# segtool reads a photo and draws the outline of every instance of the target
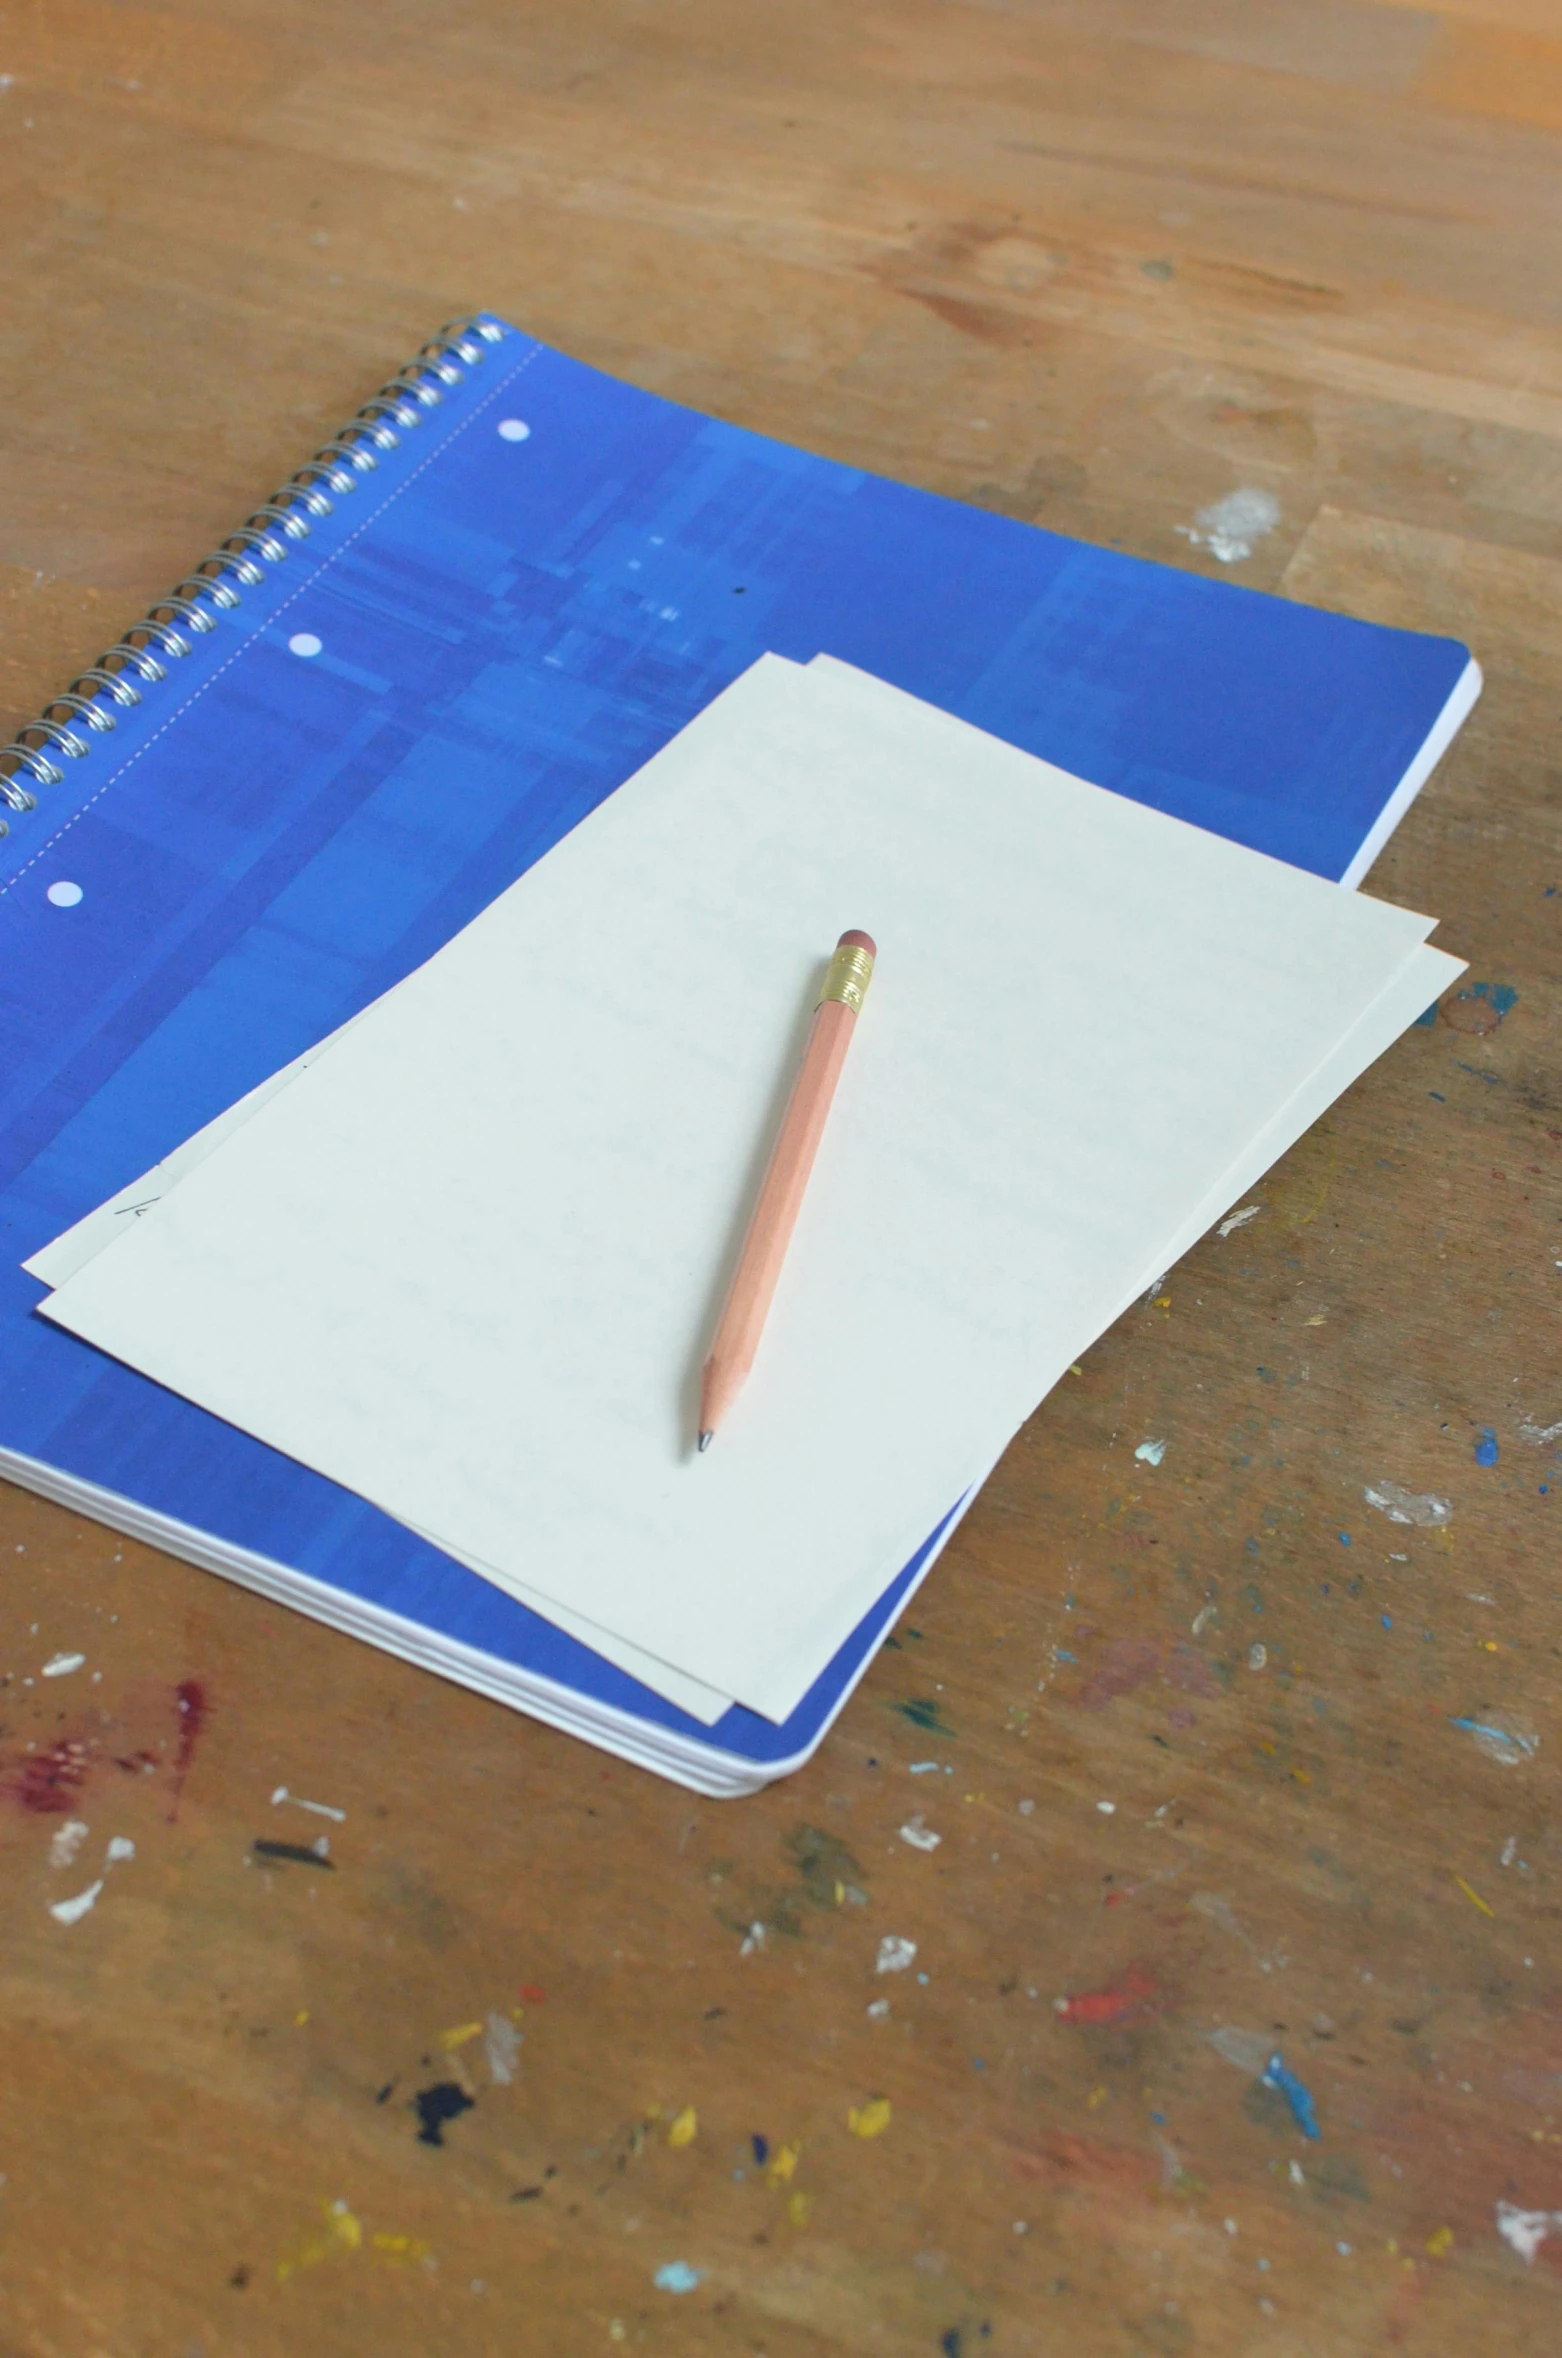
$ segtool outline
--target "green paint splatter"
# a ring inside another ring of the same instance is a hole
[[[935,1698],[925,1697],[908,1699],[894,1704],[892,1708],[919,1729],[944,1735],[953,1735],[955,1732],[942,1717],[939,1704]]]

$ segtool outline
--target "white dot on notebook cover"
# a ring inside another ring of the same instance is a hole
[[[311,658],[322,652],[323,642],[318,636],[310,632],[299,632],[292,635],[288,642],[289,649],[296,657]]]
[[[497,430],[500,438],[510,442],[521,442],[529,438],[531,430],[528,424],[521,419],[512,417],[501,420],[498,424]]]
[[[45,896],[52,905],[62,908],[74,907],[80,903],[84,896],[82,887],[73,881],[61,880],[50,885]]]

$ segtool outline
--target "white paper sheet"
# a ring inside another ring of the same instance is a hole
[[[242,1127],[112,1251],[85,1265],[45,1307],[64,1324],[476,1558],[774,1717],[789,1711],[834,1646],[1144,1271],[1417,950],[1431,922],[1352,895],[1074,781],[959,725],[960,753],[916,711],[866,715],[855,691],[766,658],[535,870]],[[882,959],[755,1377],[709,1457],[689,1453],[693,1383],[820,960],[844,924],[876,932]]]

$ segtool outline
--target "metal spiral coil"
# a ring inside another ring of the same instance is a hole
[[[19,813],[37,808],[36,788],[57,786],[67,775],[61,761],[81,760],[92,752],[91,739],[117,727],[117,713],[141,703],[144,689],[168,678],[170,665],[191,653],[191,638],[213,630],[218,612],[230,611],[310,534],[311,522],[332,512],[335,499],[356,491],[358,477],[377,467],[377,453],[397,448],[403,432],[420,426],[424,411],[435,406],[507,331],[490,321],[465,317],[448,323],[366,401],[336,434],[91,665],[82,671],[0,750],[0,805]]]

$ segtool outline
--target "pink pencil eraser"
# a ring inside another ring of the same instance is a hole
[[[855,929],[843,933],[839,938],[837,947],[855,947],[863,949],[871,957],[876,957],[876,946],[871,936],[863,931]]]

